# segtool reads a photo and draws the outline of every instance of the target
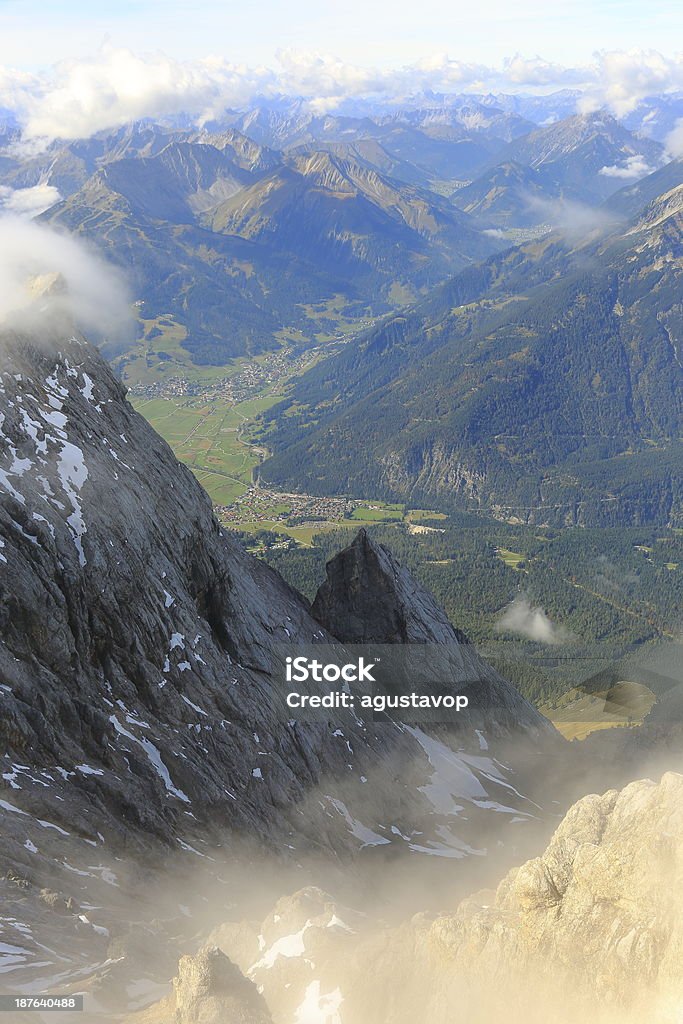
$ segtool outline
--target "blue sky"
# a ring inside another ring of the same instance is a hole
[[[0,64],[29,69],[43,68],[64,57],[77,57],[96,51],[105,39],[140,52],[160,49],[178,59],[193,59],[213,52],[234,61],[271,64],[278,48],[330,52],[347,61],[386,67],[419,60],[439,51],[458,59],[495,65],[516,52],[565,64],[586,63],[596,49],[654,48],[670,55],[683,38],[683,3],[672,0],[578,0],[553,3],[549,0],[466,0],[348,0],[332,3],[321,0],[205,0],[93,0],[0,0]]]

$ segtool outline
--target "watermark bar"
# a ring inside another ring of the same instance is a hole
[[[7,1011],[17,1012],[22,1011],[43,1013],[61,1011],[71,1012],[83,1010],[83,995],[28,995],[24,994],[18,995],[5,994],[0,996],[0,1012]]]

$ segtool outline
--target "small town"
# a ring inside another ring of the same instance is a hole
[[[130,395],[147,399],[165,399],[187,397],[201,397],[211,401],[221,400],[231,404],[236,404],[257,397],[267,388],[303,371],[318,356],[319,348],[312,348],[296,354],[290,347],[269,354],[258,361],[249,362],[238,373],[224,377],[214,382],[191,380],[181,374],[148,383],[140,383],[130,388]]]
[[[324,522],[337,522],[350,517],[355,508],[367,503],[341,496],[326,497],[297,493],[285,493],[253,485],[228,506],[215,505],[215,510],[222,522],[235,525],[242,523],[272,522],[281,522],[291,526],[302,526],[315,525]]]

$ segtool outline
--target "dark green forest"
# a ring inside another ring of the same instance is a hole
[[[386,546],[433,593],[455,626],[464,631],[528,697],[538,702],[566,691],[571,685],[581,685],[608,664],[615,668],[623,658],[628,666],[647,662],[649,652],[657,643],[679,636],[683,619],[683,532],[646,527],[623,529],[542,529],[497,523],[470,515],[455,515],[448,518],[422,522],[438,532],[411,534],[406,526],[370,526],[371,535]],[[315,535],[310,550],[293,544],[283,549],[281,537],[264,532],[260,538],[243,534],[243,539],[311,600],[325,576],[325,563],[350,542],[353,534],[344,527]],[[497,622],[514,598],[524,598],[531,607],[541,607],[558,630],[559,642],[549,645],[497,630]]]

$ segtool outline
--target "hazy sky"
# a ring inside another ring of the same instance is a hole
[[[24,140],[86,137],[93,133],[142,118],[182,114],[204,123],[231,109],[245,109],[254,103],[284,95],[298,97],[315,113],[334,111],[368,96],[399,103],[426,93],[547,92],[567,87],[580,93],[575,106],[583,112],[604,107],[623,117],[644,97],[683,90],[683,50],[674,48],[683,41],[683,0],[479,0],[288,0],[6,0],[0,0],[0,109],[11,109],[24,128]]]
[[[490,64],[517,53],[567,64],[587,62],[598,49],[654,48],[668,55],[683,44],[683,2],[677,0],[482,0],[337,0],[196,0],[28,0],[0,0],[0,64],[36,70],[65,57],[83,56],[96,50],[104,40],[139,51],[162,50],[178,60],[218,54],[232,61],[272,64],[278,48],[331,52],[345,60],[386,67],[446,52],[453,58]]]

